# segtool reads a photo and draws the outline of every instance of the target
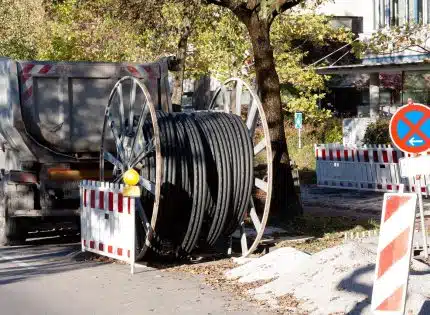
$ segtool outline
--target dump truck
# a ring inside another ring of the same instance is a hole
[[[79,209],[80,205],[79,184],[82,179],[98,179],[99,169],[100,144],[106,105],[112,88],[121,77],[132,76],[144,82],[157,109],[172,112],[168,79],[169,68],[175,69],[175,58],[167,57],[148,64],[124,63],[25,61],[19,61],[0,57],[0,245],[20,243],[27,238],[29,232],[68,226],[79,228]]]

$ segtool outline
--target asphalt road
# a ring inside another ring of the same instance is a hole
[[[146,267],[138,267],[135,274],[131,276],[129,266],[121,264],[107,264],[90,261],[76,261],[76,254],[81,250],[77,243],[60,242],[51,239],[28,242],[27,246],[13,247],[0,247],[0,314],[4,315],[79,314],[101,314],[105,315],[116,314],[166,314],[264,314],[252,305],[234,299],[205,285],[199,278],[184,274],[168,272]]]

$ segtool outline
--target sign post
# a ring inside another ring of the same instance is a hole
[[[298,129],[298,148],[300,149],[302,148],[301,137],[301,132],[303,125],[303,115],[301,112],[297,112],[296,111],[294,120],[295,124],[295,129]]]
[[[401,177],[406,178],[414,178],[417,183],[417,188],[418,200],[420,215],[421,226],[423,242],[424,256],[428,259],[428,249],[427,234],[425,222],[422,197],[421,193],[422,189],[421,180],[421,175],[430,175],[430,156],[426,155],[412,158],[403,158],[399,159],[400,171]]]

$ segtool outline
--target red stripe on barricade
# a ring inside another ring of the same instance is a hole
[[[84,206],[87,207],[87,190],[85,189],[83,190],[84,198]]]
[[[33,69],[35,65],[33,64],[28,64],[23,68],[22,72],[23,70],[23,73],[28,73]]]
[[[326,160],[326,150],[324,149],[322,149],[322,159],[325,160]]]
[[[51,70],[52,66],[53,65],[44,65],[39,71],[40,74],[45,74],[49,72]]]
[[[402,307],[402,299],[404,287],[403,288],[403,285],[396,289],[394,293],[380,304],[376,309],[376,310],[383,311],[399,311]]]
[[[333,160],[333,152],[330,148],[329,150],[329,158],[332,162]]]
[[[387,190],[393,190],[393,186],[391,185],[387,185]]]
[[[87,244],[86,240],[83,240],[84,247],[88,246],[87,245]]]
[[[420,191],[425,193],[426,192],[426,188],[424,187],[423,187],[420,189],[422,190]]]
[[[383,161],[384,163],[388,163],[389,162],[388,159],[388,152],[386,151],[382,151]]]
[[[123,249],[121,248],[117,248],[117,254],[120,256],[124,255],[123,254]]]
[[[373,160],[376,164],[377,163],[379,162],[378,152],[377,151],[373,151]]]
[[[131,254],[130,250],[128,250],[127,253],[128,258],[130,258]]]
[[[105,192],[101,191],[99,193],[99,209],[105,210],[104,209],[104,193]]]
[[[344,157],[345,161],[349,161],[349,159],[348,150],[344,150]]]
[[[124,194],[120,193],[118,195],[118,211],[119,213],[123,213],[123,195]]]
[[[113,196],[114,198],[113,192],[109,192],[108,198],[109,200],[108,199],[109,205],[109,211],[113,211]]]
[[[30,98],[32,96],[33,88],[31,85],[27,90],[24,91],[23,98],[24,100],[28,100],[28,98]]]
[[[385,214],[384,221],[385,222],[397,212],[400,208],[401,207],[409,201],[410,201],[410,197],[409,197],[394,196],[388,199],[387,198],[386,210]]]
[[[104,251],[104,244],[103,243],[99,243],[99,249],[100,251]]]
[[[336,150],[337,160],[340,161],[341,161],[341,155],[340,150]]]
[[[397,151],[393,151],[392,154],[393,159],[393,163],[398,163],[398,160]]]
[[[381,251],[379,262],[379,268],[377,274],[378,278],[382,277],[387,271],[392,266],[406,255],[408,250],[409,226],[400,234],[389,244]]]
[[[90,206],[93,210],[95,207],[95,190],[91,190],[90,197]]]
[[[109,245],[108,248],[108,253],[112,254],[113,252],[113,246]]]
[[[95,241],[90,241],[90,247],[91,249],[95,249]]]
[[[366,149],[366,151],[363,151],[364,157],[364,162],[369,162],[369,153]]]
[[[131,198],[129,197],[127,198],[128,208],[128,214],[131,214]]]
[[[32,78],[31,74],[25,73],[21,75],[23,85],[28,79]]]

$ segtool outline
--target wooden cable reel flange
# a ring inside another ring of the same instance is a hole
[[[240,226],[240,237],[242,257],[247,257],[253,253],[257,248],[263,236],[270,209],[273,179],[273,158],[269,130],[266,117],[260,99],[252,88],[246,82],[239,78],[232,78],[225,81],[216,91],[209,106],[209,110],[215,111],[220,110],[227,113],[232,113],[241,117],[245,122],[254,147],[254,184],[252,197],[244,219]],[[250,96],[250,101],[243,107],[243,92],[247,90]],[[227,89],[228,86],[233,86],[232,98]],[[216,104],[220,96],[222,98],[220,106]],[[252,239],[252,245],[248,246],[248,239]]]

